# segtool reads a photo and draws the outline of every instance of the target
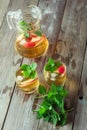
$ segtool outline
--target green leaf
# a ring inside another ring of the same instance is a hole
[[[39,119],[42,118],[46,121],[53,123],[54,125],[58,125],[57,124],[62,126],[65,125],[67,117],[67,116],[64,106],[64,102],[67,91],[63,86],[57,86],[54,84],[52,84],[50,89],[49,91],[45,91],[44,88],[44,86],[40,86],[40,90],[41,94],[46,94],[46,96],[43,96],[43,100],[40,106],[40,107],[37,112],[37,115]]]
[[[45,87],[43,85],[39,85],[39,93],[44,95],[45,93],[46,95],[46,91],[47,91]]]
[[[26,21],[22,20],[18,22],[20,23],[18,24],[20,28],[24,33],[24,35],[27,39],[30,35],[29,34],[30,29],[31,31],[32,29],[32,27],[30,23],[29,25]]]
[[[32,63],[30,66],[31,70],[34,71],[36,69],[37,65],[36,63]]]
[[[25,65],[20,66],[20,69],[24,71],[22,72],[24,77],[26,78],[30,78],[34,79],[37,75],[36,70],[37,64],[36,63],[32,63],[29,65],[23,64]]]
[[[45,107],[41,107],[39,111],[39,114],[42,115],[45,113],[46,109]]]
[[[58,61],[55,63],[57,67],[60,67],[62,65],[61,61]]]
[[[29,65],[24,64],[19,67],[23,70],[26,70],[28,66]]]
[[[21,20],[20,22],[19,20],[19,25],[22,26],[28,26],[28,23],[23,20]]]
[[[33,32],[39,36],[42,36],[42,32],[40,30],[36,30],[38,31]]]
[[[54,60],[51,58],[49,58],[49,59],[46,65],[45,64],[45,69],[46,71],[50,71],[51,73],[55,71],[57,68],[57,67]]]
[[[30,76],[33,80],[37,75],[36,71],[34,71],[30,73],[32,75]]]
[[[29,37],[29,33],[24,33],[24,35],[27,39]]]
[[[27,71],[23,71],[23,75],[26,79],[27,78],[29,77],[29,73]]]

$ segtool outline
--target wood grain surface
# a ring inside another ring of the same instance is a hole
[[[10,30],[7,24],[6,17],[7,16],[5,16],[0,32],[0,80],[1,78],[0,85],[0,110],[1,114],[0,115],[0,130],[3,126],[3,124],[7,113],[7,109],[8,110],[12,95],[14,90],[15,80],[15,72],[18,67],[21,63],[21,59],[22,59],[16,52],[14,49],[15,37],[15,32],[14,30]],[[12,10],[17,10],[19,8],[23,8],[23,4],[24,6],[27,4],[34,4],[38,2],[39,1],[34,0],[32,1],[26,1],[26,4],[24,0],[12,0],[12,2],[11,0],[7,9],[7,11]],[[2,6],[3,8],[3,5]]]
[[[87,82],[87,54],[87,27],[87,0],[31,0],[6,0],[8,1],[3,0],[0,6],[0,48],[0,93],[0,129],[3,130],[82,130],[82,129],[86,130],[87,126],[86,124],[87,120],[87,115],[86,117],[87,109],[86,111],[87,103],[87,94],[86,90]],[[37,69],[41,83],[45,83],[43,75],[43,68],[45,64],[49,57],[52,57],[57,60],[62,60],[66,64],[67,68],[67,78],[65,86],[69,91],[69,95],[66,100],[66,108],[73,108],[73,111],[68,113],[67,124],[63,127],[59,127],[61,126],[56,127],[53,125],[42,120],[37,120],[36,115],[32,110],[36,108],[36,104],[42,102],[39,100],[35,100],[36,94],[31,95],[27,95],[20,91],[17,87],[15,83],[15,73],[20,64],[26,63],[28,64],[33,61],[35,61],[38,65]],[[16,36],[16,32],[14,30],[10,30],[7,24],[6,15],[7,11],[12,10],[16,10],[20,7],[22,9],[31,4],[38,5],[41,10],[42,14],[41,27],[44,33],[47,37],[49,41],[49,47],[47,53],[43,56],[34,60],[32,60],[27,58],[23,58],[16,53],[14,46]]]

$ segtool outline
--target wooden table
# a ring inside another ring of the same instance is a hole
[[[0,81],[0,129],[3,130],[86,130],[87,128],[87,72],[87,18],[87,0],[1,0],[0,3]],[[69,95],[67,99],[67,103],[74,106],[74,110],[69,118],[71,122],[67,123],[64,127],[56,127],[49,123],[45,122],[42,120],[36,120],[36,114],[32,112],[32,109],[35,108],[35,95],[25,95],[24,93],[17,89],[15,82],[15,72],[19,66],[23,63],[28,63],[28,64],[32,61],[31,59],[23,58],[17,54],[14,48],[15,36],[15,31],[9,29],[6,19],[6,13],[10,10],[15,10],[19,8],[23,9],[22,8],[30,4],[34,4],[39,6],[42,12],[43,18],[41,24],[43,32],[45,33],[49,41],[49,48],[47,54],[44,56],[35,60],[38,65],[37,69],[40,77],[43,81],[43,74],[42,76],[43,67],[49,57],[53,57],[57,59],[61,59],[66,64],[67,68],[67,77],[66,86],[69,91]]]

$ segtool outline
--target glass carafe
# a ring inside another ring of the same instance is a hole
[[[41,56],[46,53],[46,52],[48,48],[48,41],[46,37],[43,33],[40,27],[40,22],[41,18],[42,18],[40,9],[36,6],[35,5],[31,5],[26,8],[21,10],[21,9],[16,10],[18,11],[9,11],[7,14],[7,21],[10,29],[16,29],[17,31],[17,35],[15,43],[15,49],[21,56],[29,58],[37,58]]]

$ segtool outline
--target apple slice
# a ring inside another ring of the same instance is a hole
[[[40,40],[36,42],[35,46],[38,46],[42,41],[43,43],[44,38],[45,39],[43,35],[41,38],[40,36]]]
[[[27,41],[24,39],[23,38],[20,42],[21,45],[25,45]]]
[[[16,42],[20,42],[24,37],[24,34],[23,33],[21,34],[17,37]]]
[[[29,79],[22,82],[21,83],[21,87],[24,87],[31,84],[37,80],[37,78],[35,79]]]
[[[41,40],[41,37],[37,36],[38,37],[33,37],[31,40],[31,42],[37,42]]]
[[[30,35],[32,37],[37,37],[37,35],[35,33],[31,32]]]

